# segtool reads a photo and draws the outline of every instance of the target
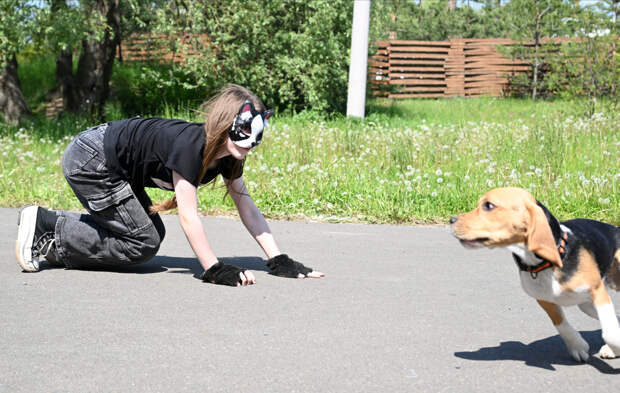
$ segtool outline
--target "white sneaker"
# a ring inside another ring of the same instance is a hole
[[[39,271],[39,261],[37,258],[33,258],[33,246],[38,212],[39,206],[27,206],[20,211],[18,218],[18,237],[16,241],[16,253],[17,261],[24,271],[31,272]]]

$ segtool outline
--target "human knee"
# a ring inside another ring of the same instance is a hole
[[[147,261],[154,257],[157,253],[160,247],[161,242],[161,238],[156,231],[153,235],[149,236],[130,242],[128,249],[128,257],[132,263],[142,263]]]

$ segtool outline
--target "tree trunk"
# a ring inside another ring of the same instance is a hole
[[[0,113],[5,121],[12,124],[17,124],[22,116],[31,112],[24,98],[21,87],[17,71],[18,65],[15,55],[13,55],[8,59],[6,59],[6,66],[0,68]]]
[[[79,112],[79,98],[76,93],[75,84],[75,78],[73,74],[73,55],[71,50],[62,50],[56,60],[56,76],[60,97],[62,97],[63,106],[64,110],[76,113]]]
[[[107,28],[102,41],[83,41],[81,54],[78,63],[77,73],[73,75],[72,64],[72,57],[70,53],[62,53],[57,60],[57,78],[63,97],[65,110],[77,113],[86,113],[97,117],[102,121],[104,117],[104,106],[109,94],[109,84],[117,46],[120,39],[120,15],[119,0],[97,0],[93,2],[92,10],[106,17]]]

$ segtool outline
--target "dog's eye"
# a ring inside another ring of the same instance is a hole
[[[488,211],[490,211],[496,208],[496,206],[492,203],[488,201],[486,203],[485,201],[482,205],[483,210]]]

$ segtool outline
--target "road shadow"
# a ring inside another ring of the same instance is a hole
[[[202,267],[196,258],[185,257],[157,256],[149,261],[141,264],[122,266],[91,265],[79,267],[77,270],[99,271],[130,274],[149,274],[166,272],[180,274],[192,274],[196,279],[204,272]],[[236,256],[234,257],[224,257],[218,258],[220,262],[233,265],[243,269],[269,272],[264,259],[254,256]],[[55,268],[53,265],[46,268]]]
[[[466,360],[483,361],[492,361],[507,360],[522,361],[528,366],[541,368],[553,371],[556,370],[554,365],[574,366],[582,364],[573,360],[569,354],[563,341],[559,335],[555,335],[547,338],[535,341],[527,345],[518,341],[513,341],[501,342],[499,346],[493,347],[486,347],[473,351],[455,352],[455,356]],[[580,332],[583,338],[587,341],[590,346],[590,359],[584,364],[588,364],[604,374],[620,374],[620,368],[613,367],[600,358],[594,356],[604,343],[602,339],[600,330],[584,331]]]

